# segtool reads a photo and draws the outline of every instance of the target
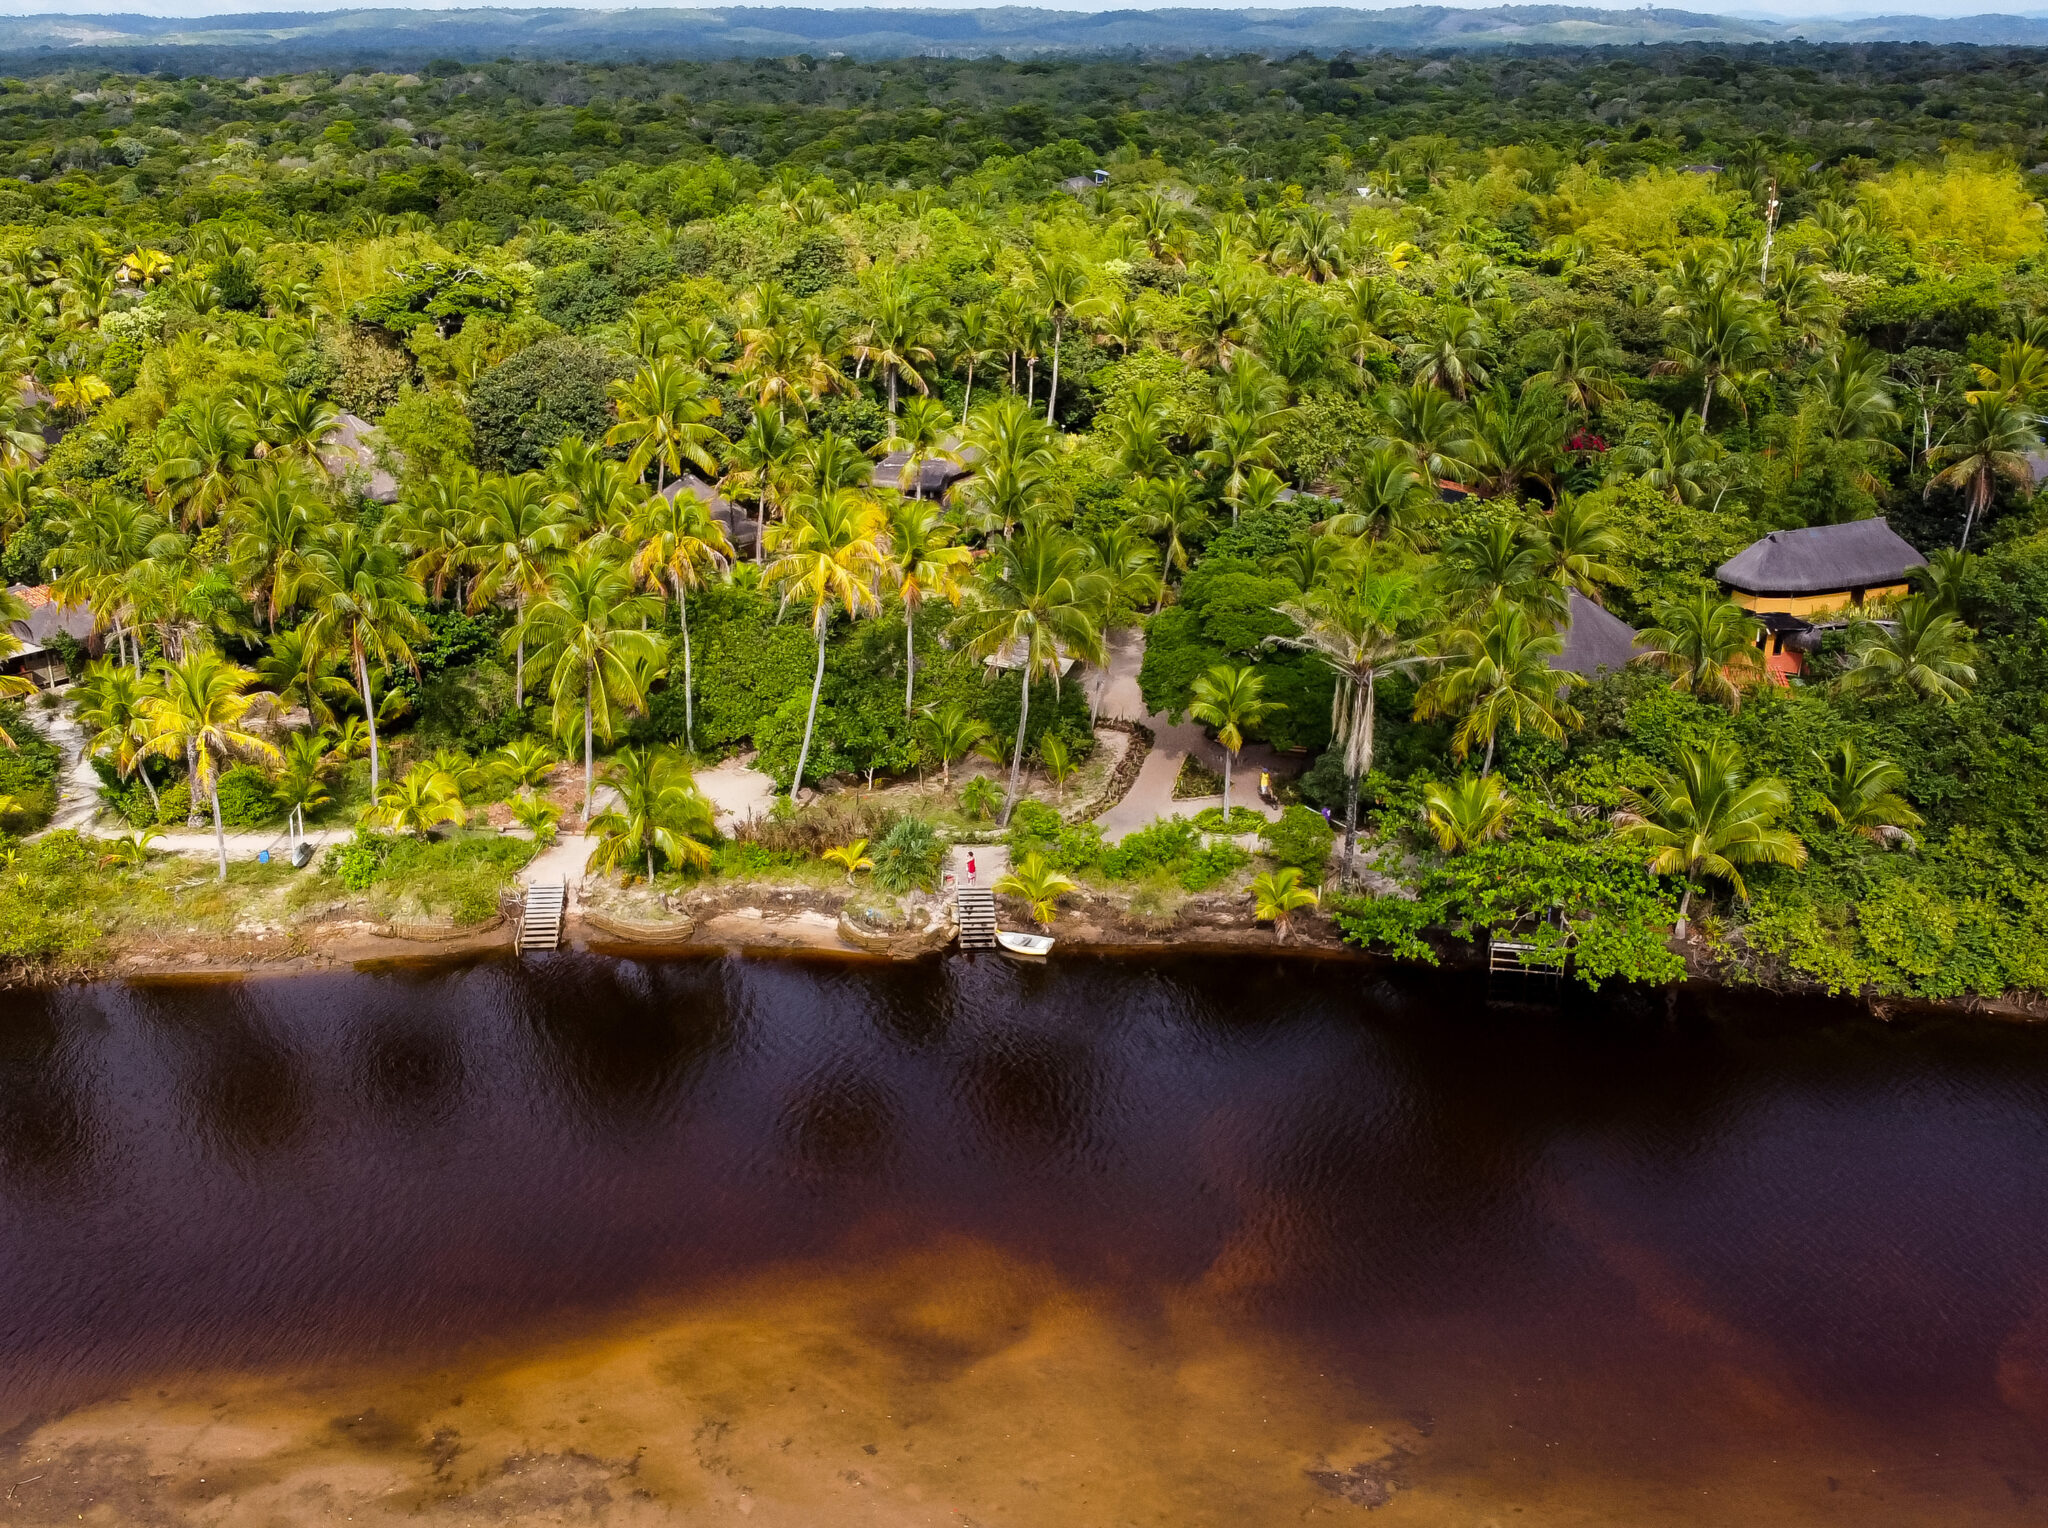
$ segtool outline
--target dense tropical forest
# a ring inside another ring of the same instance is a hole
[[[360,820],[320,873],[352,885],[429,870],[488,888],[533,847],[480,824],[588,825],[604,869],[662,880],[765,874],[819,853],[902,888],[931,881],[943,839],[1008,827],[1019,894],[1048,919],[1068,886],[1244,887],[1279,926],[1315,896],[1356,941],[1422,959],[1480,927],[1573,942],[1584,979],[1669,980],[1691,959],[1735,978],[1934,998],[2048,990],[2048,525],[2034,495],[2048,354],[2038,55],[1906,46],[1122,63],[783,60],[642,67],[431,63],[415,73],[199,78],[52,75],[0,83],[0,300],[5,366],[0,565],[93,617],[63,708],[83,726],[108,806],[139,828]],[[1113,842],[1068,806],[1067,778],[1097,746],[1084,676],[1117,632],[1142,632],[1145,703],[1301,765],[1258,853],[1171,821]],[[1789,684],[1764,675],[1755,620],[1715,583],[1714,568],[1767,531],[1882,516],[1928,558],[1913,594],[1846,621]],[[70,833],[21,843],[0,912],[18,958],[77,943],[93,878],[136,873],[146,841],[101,857]],[[51,699],[15,678],[0,777],[10,829],[30,834],[55,805]],[[742,751],[789,792],[773,834],[722,836],[689,769]],[[1641,658],[1589,682],[1557,666],[1574,595],[1641,630]],[[845,802],[905,777],[932,781],[929,810],[849,818]],[[827,843],[831,811],[875,837]]]

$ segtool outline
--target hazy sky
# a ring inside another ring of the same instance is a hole
[[[1991,13],[2035,15],[2044,13],[2042,0],[2005,0],[1894,0],[1891,4],[1851,5],[1839,0],[1750,0],[1746,3],[1688,3],[1670,0],[1666,7],[1703,13],[1784,18],[1873,15],[1965,16]],[[130,14],[176,17],[198,17],[245,13],[311,12],[379,8],[327,0],[80,0],[74,5],[53,4],[48,0],[0,0],[0,16]],[[814,8],[886,8],[967,9],[984,7],[968,4],[891,5],[884,0],[780,0],[784,3]],[[1040,9],[1074,11],[1168,8],[1122,0],[1035,0]],[[472,8],[476,0],[414,0],[396,5],[387,2],[383,8],[424,9]],[[592,9],[631,8],[589,0],[555,0],[556,4]],[[1499,0],[1429,0],[1433,3],[1485,9]],[[1635,9],[1609,0],[1559,0],[1607,9]],[[1243,8],[1260,0],[1242,0],[1239,5],[1212,3],[1184,8]],[[505,8],[527,8],[536,0],[510,0]],[[1355,7],[1370,10],[1393,8],[1390,2]],[[705,5],[723,8],[727,0],[701,0]],[[1270,8],[1296,8],[1273,0]]]

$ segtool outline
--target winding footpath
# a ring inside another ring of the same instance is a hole
[[[1216,773],[1223,769],[1224,751],[1200,724],[1147,711],[1138,682],[1146,647],[1142,630],[1133,626],[1109,635],[1107,668],[1091,674],[1089,694],[1097,715],[1141,722],[1154,733],[1154,743],[1129,791],[1118,804],[1096,819],[1107,841],[1115,842],[1163,817],[1192,817],[1207,807],[1222,805],[1220,795],[1176,800],[1172,792],[1184,762],[1191,754]],[[99,778],[85,752],[87,738],[67,710],[39,715],[38,724],[63,753],[56,811],[46,831],[68,830],[103,839],[125,838],[135,832],[127,823],[103,818]],[[697,772],[697,785],[712,802],[718,827],[725,831],[768,814],[777,791],[772,778],[751,766],[751,758],[735,758]],[[562,881],[575,888],[596,841],[585,834],[564,834],[532,861],[518,876],[522,884]],[[1249,806],[1276,821],[1280,811],[1257,800],[1256,773],[1276,761],[1272,750],[1256,744],[1244,749],[1237,762],[1233,805]],[[292,836],[281,828],[225,834],[228,857],[247,861],[268,850],[275,859],[289,852]],[[202,831],[161,831],[151,842],[158,851],[211,856],[218,851],[213,833]],[[976,849],[981,882],[985,885],[1008,869],[1008,850],[992,844]],[[305,839],[319,848],[350,839],[352,827],[325,827],[308,832]],[[964,877],[965,852],[956,848],[949,866]],[[609,805],[610,790],[598,790],[597,810]]]
[[[1187,720],[1175,722],[1162,712],[1147,712],[1138,681],[1146,646],[1141,628],[1119,628],[1107,638],[1108,666],[1096,676],[1090,692],[1098,715],[1141,722],[1154,733],[1154,744],[1124,800],[1096,819],[1106,841],[1115,842],[1163,817],[1192,817],[1206,808],[1222,806],[1222,795],[1176,799],[1173,790],[1183,765],[1190,754],[1219,775],[1224,766],[1224,749],[1197,723]],[[1232,806],[1248,806],[1277,821],[1280,811],[1257,800],[1257,771],[1272,767],[1276,757],[1271,748],[1250,744],[1241,753],[1234,770]]]

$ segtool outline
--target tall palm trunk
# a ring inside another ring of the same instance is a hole
[[[821,608],[816,626],[817,659],[804,736],[790,790],[789,798],[793,806],[800,787],[812,739],[825,665],[825,643],[826,629],[825,612]]]
[[[523,709],[524,609],[524,591],[515,594],[515,709]]]
[[[1233,775],[1234,751],[1226,747],[1223,776],[1222,807],[1226,834],[1229,830],[1230,816],[1230,800]]]
[[[138,759],[135,772],[141,779],[152,802],[152,806],[157,816],[161,817],[161,801],[158,793],[148,774],[147,759]]]
[[[908,720],[913,714],[913,704],[915,669],[914,628],[914,610],[907,602],[905,607],[906,629],[906,672],[905,715]]]
[[[1029,688],[1032,670],[1029,648],[1027,643],[1020,696],[1020,716],[1009,777],[1009,782],[1001,825],[1007,827],[1018,795],[1022,756],[1028,720]]]
[[[679,619],[683,647],[684,667],[685,734],[686,748],[694,755],[693,706],[693,678],[691,640],[687,620],[686,593],[679,574],[672,574],[678,601]]]
[[[594,760],[593,737],[593,686],[595,682],[594,663],[587,661],[584,715],[584,739],[585,793],[583,819],[584,830],[588,832],[593,806],[593,782]]]
[[[186,744],[188,796],[187,829],[196,829],[199,825],[199,794],[201,783],[198,773],[196,743],[189,738]]]
[[[1063,332],[1063,316],[1055,321],[1055,345],[1049,387],[1046,420],[1048,426],[1053,424],[1059,377],[1061,343]]]
[[[371,792],[373,799],[377,793],[380,777],[380,750],[376,724],[376,709],[371,692],[366,653],[358,636],[354,647],[360,687],[359,694],[364,707],[370,743]]]
[[[218,879],[224,883],[227,877],[227,863],[222,812],[218,794],[218,778],[210,778],[208,782],[218,857]]]
[[[1356,768],[1346,771],[1344,846],[1342,879],[1349,885],[1355,876],[1354,864],[1361,779],[1363,774],[1370,771],[1374,750],[1376,687],[1376,674],[1369,674],[1365,681],[1363,700],[1364,712],[1361,725],[1362,741]]]
[[[971,407],[971,399],[975,376],[975,364],[970,360],[967,369],[967,379],[963,399],[961,418],[965,420]]]

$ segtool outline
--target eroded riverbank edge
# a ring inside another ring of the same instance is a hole
[[[370,921],[314,922],[299,929],[258,933],[112,940],[102,958],[64,971],[15,971],[0,981],[0,989],[73,985],[98,981],[276,976],[383,966],[425,967],[512,952],[512,927],[502,917],[473,929],[395,928]],[[855,947],[840,934],[840,915],[853,899],[817,889],[770,886],[736,887],[694,908],[686,932],[626,938],[571,908],[565,924],[563,949],[631,959],[728,956],[833,958],[855,963],[931,958],[943,952],[924,948],[894,955]],[[1297,915],[1287,940],[1253,919],[1241,896],[1191,896],[1167,920],[1136,917],[1116,898],[1084,894],[1055,922],[1056,958],[1063,956],[1251,955],[1354,964],[1363,970],[1408,971],[1427,969],[1420,963],[1365,951],[1345,941],[1332,920],[1316,914]],[[1965,1015],[2022,1024],[2048,1023],[2048,995],[2026,994],[1935,1000],[1832,994],[1809,982],[1733,982],[1700,945],[1681,946],[1689,975],[1668,988],[1627,990],[1640,1004],[1669,1006],[1680,996],[1756,994],[1852,1004],[1878,1020]],[[1440,970],[1472,973],[1486,966],[1482,949],[1457,941],[1436,941]]]

